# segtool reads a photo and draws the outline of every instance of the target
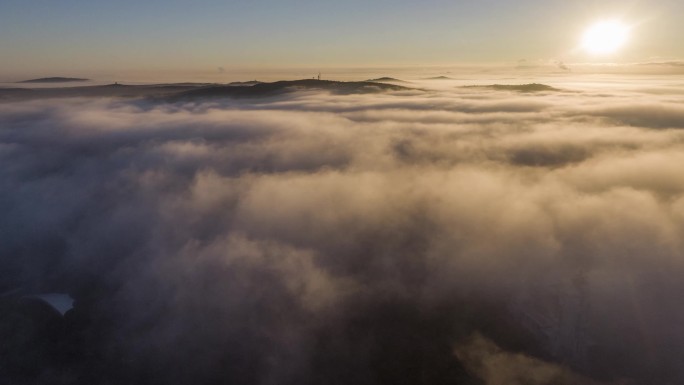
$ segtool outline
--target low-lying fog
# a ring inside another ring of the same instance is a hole
[[[607,383],[670,384],[684,382],[684,307],[680,306],[684,285],[684,81],[673,77],[564,77],[536,79],[558,90],[531,92],[462,86],[523,83],[507,79],[409,80],[409,90],[343,95],[315,89],[252,99],[216,98],[170,101],[141,98],[56,98],[0,102],[0,292],[69,293],[75,302],[65,319],[56,355],[66,359],[41,358],[38,367],[16,372],[29,356],[19,343],[0,349],[15,364],[0,367],[9,376],[95,383],[376,384],[403,383],[536,384]]]

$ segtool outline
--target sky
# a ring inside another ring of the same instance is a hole
[[[453,65],[465,63],[509,63],[521,60],[579,62],[637,62],[659,60],[676,60],[684,57],[684,47],[678,39],[684,35],[684,26],[678,18],[684,13],[684,3],[676,0],[634,1],[489,0],[479,1],[430,0],[419,2],[403,0],[293,1],[262,0],[246,1],[117,1],[67,0],[58,2],[45,0],[30,1],[2,0],[0,4],[0,49],[3,59],[0,65],[0,76],[19,74],[59,74],[76,75],[81,72],[140,70],[211,70],[242,68],[403,66],[420,65]],[[631,40],[625,48],[610,56],[593,57],[576,51],[582,32],[595,21],[618,18],[633,27]]]

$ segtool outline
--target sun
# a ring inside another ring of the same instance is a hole
[[[587,53],[602,55],[611,54],[615,52],[625,45],[629,38],[630,28],[621,22],[616,20],[598,22],[587,29],[583,36],[582,43],[582,47]]]

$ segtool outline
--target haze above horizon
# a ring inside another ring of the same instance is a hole
[[[116,2],[73,0],[59,2],[39,0],[30,2],[7,0],[0,7],[0,49],[3,53],[0,76],[66,76],[123,71],[174,71],[185,70],[218,72],[239,68],[329,67],[439,65],[532,62],[608,62],[612,63],[674,61],[684,57],[684,48],[677,39],[684,34],[684,26],[677,20],[684,11],[684,3],[672,0],[642,1],[517,1],[490,0],[478,2],[431,0],[422,3],[382,0],[369,3],[356,0],[341,2],[256,0],[249,2],[227,1],[205,1],[198,3],[179,0],[139,2],[127,0]],[[629,44],[615,54],[596,56],[578,50],[582,34],[592,23],[613,18],[622,20],[634,28]]]

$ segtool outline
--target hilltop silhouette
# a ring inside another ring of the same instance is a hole
[[[0,99],[12,99],[17,100],[68,97],[146,97],[159,98],[171,100],[210,97],[253,98],[264,97],[302,90],[322,90],[339,94],[370,93],[389,91],[405,90],[409,88],[398,85],[372,82],[350,82],[308,79],[300,80],[265,83],[254,81],[228,83],[230,84],[182,83],[143,85],[132,85],[117,83],[107,85],[19,89],[20,88],[0,88]]]
[[[30,79],[18,82],[19,83],[57,83],[78,82],[84,82],[90,79],[80,78],[58,77],[47,77],[45,78]]]
[[[267,96],[307,89],[318,90],[324,90],[341,94],[364,93],[371,93],[383,91],[404,90],[408,88],[391,84],[374,83],[369,81],[353,82],[334,81],[311,79],[302,79],[304,80],[286,81],[280,81],[269,83],[260,83],[249,86],[242,86],[220,85],[200,88],[187,91],[179,94],[178,97],[186,98],[191,97],[258,97]]]
[[[371,79],[367,80],[367,82],[381,82],[400,83],[408,83],[406,81],[394,78],[388,77],[379,77],[381,78]]]
[[[256,80],[251,80],[253,81],[242,81],[232,82],[227,85],[232,86],[252,86],[257,84],[261,84],[264,83]]]

